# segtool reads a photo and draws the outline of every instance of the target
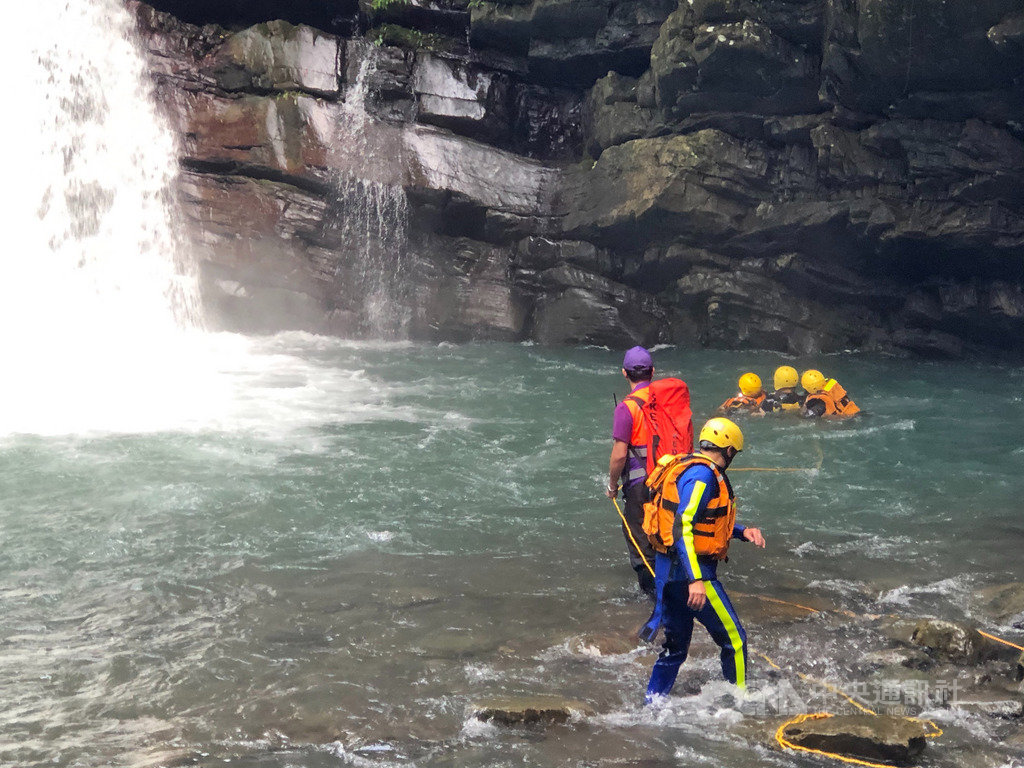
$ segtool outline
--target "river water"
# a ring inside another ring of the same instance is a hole
[[[69,434],[9,433],[0,440],[0,696],[0,762],[12,765],[151,765],[189,754],[205,765],[298,766],[373,765],[804,765],[804,759],[767,751],[767,714],[729,702],[729,687],[715,679],[715,651],[700,630],[673,704],[655,712],[639,707],[651,658],[637,643],[600,652],[603,635],[626,639],[648,610],[635,592],[614,510],[600,492],[608,455],[612,393],[624,394],[618,351],[507,345],[367,344],[293,334],[255,339],[210,334],[198,340],[220,364],[204,380],[218,383],[216,409],[167,401],[177,426],[150,420]],[[753,646],[783,666],[846,685],[857,682],[854,663],[864,651],[884,646],[864,623],[836,612],[969,618],[1020,642],[1021,630],[985,623],[974,590],[1021,577],[1021,369],[973,364],[919,363],[847,355],[810,360],[841,380],[870,416],[843,425],[768,419],[744,423],[748,446],[734,467],[796,467],[804,471],[734,473],[742,519],[762,526],[770,546],[764,551],[737,544],[721,576],[731,590],[828,609],[828,614],[779,616],[755,597],[736,598]],[[656,351],[659,371],[688,379],[698,420],[710,413],[748,366],[767,378],[779,359],[767,353],[695,352],[667,348]],[[577,722],[545,729],[500,729],[471,719],[472,702],[496,694],[550,694],[582,700],[594,711]],[[966,748],[989,750],[993,766],[1013,759],[994,743],[1000,732],[990,719],[950,709],[934,710],[948,734],[934,744],[925,765],[958,765]],[[751,690],[776,695],[788,684],[754,657]]]

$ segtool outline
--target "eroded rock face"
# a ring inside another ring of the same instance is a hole
[[[1019,352],[1024,319],[1024,18],[1015,0],[951,1],[910,6],[891,0],[549,0],[470,4],[462,0],[418,0],[384,6],[339,1],[332,14],[308,4],[157,1],[197,27],[133,1],[160,99],[181,139],[183,207],[202,262],[209,301],[227,328],[268,331],[286,327],[344,334],[367,333],[352,280],[361,257],[338,222],[353,185],[375,185],[400,198],[401,217],[381,230],[400,230],[407,271],[421,282],[408,296],[409,336],[432,339],[485,338],[616,345],[660,342],[810,353],[857,348],[945,356],[992,350]]]

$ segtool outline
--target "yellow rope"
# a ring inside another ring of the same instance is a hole
[[[811,720],[833,717],[832,713],[820,712],[800,714],[782,724],[777,730],[775,736],[777,743],[784,749],[810,753],[869,768],[892,768],[890,764],[868,761],[822,750],[797,745],[786,738],[786,730],[792,726]],[[877,716],[876,712],[866,707],[847,694],[827,683],[797,671],[797,676],[804,681],[819,685],[845,699],[856,708],[869,715]],[[933,730],[923,735],[926,739],[942,736],[943,731],[932,721],[909,717],[905,720],[929,725]],[[776,670],[783,669],[764,653],[757,654]]]
[[[612,500],[619,515],[622,520],[626,533],[651,576],[655,578],[655,572],[645,556],[636,540],[633,536],[627,521],[618,503],[617,499],[613,498]]]
[[[1000,638],[980,630],[978,630],[979,634],[987,638],[1019,650],[1024,651],[1024,646],[1018,645],[1009,641]]]
[[[812,607],[762,595],[754,595],[753,594],[730,590],[731,594],[744,597],[755,597],[759,600],[795,607],[813,613],[817,613],[821,610]]]

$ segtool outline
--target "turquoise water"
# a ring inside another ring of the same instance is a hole
[[[0,439],[0,696],[0,764],[157,765],[187,756],[207,765],[287,766],[386,765],[811,765],[815,762],[766,749],[767,719],[728,704],[728,687],[716,682],[714,650],[702,635],[685,669],[698,686],[658,712],[638,708],[651,657],[642,647],[601,653],[586,646],[595,636],[627,637],[648,611],[634,591],[614,510],[600,492],[607,467],[613,394],[625,394],[618,351],[505,345],[374,345],[289,334],[257,341],[226,340],[234,350],[211,375],[218,385],[215,402],[154,402],[149,408],[174,415],[113,432],[95,423],[86,434],[10,434]],[[750,367],[767,380],[776,364],[816,365],[841,380],[869,416],[844,425],[768,419],[744,422],[748,447],[734,467],[797,468],[797,472],[735,472],[741,520],[761,526],[770,545],[763,551],[737,546],[721,577],[737,598],[754,650],[768,653],[785,667],[853,683],[860,654],[879,645],[866,623],[831,612],[804,619],[773,615],[757,595],[850,612],[970,619],[1021,643],[1021,629],[991,624],[977,604],[976,589],[1021,578],[1022,369],[962,363],[919,363],[851,355],[784,361],[768,353],[695,352],[665,348],[655,353],[659,373],[687,379],[699,420],[732,393],[737,375]],[[503,693],[564,695],[587,702],[594,714],[548,730],[499,730],[468,717],[474,699]],[[994,765],[1011,759],[996,745],[1000,727],[974,715],[938,712],[947,732],[923,765],[961,765],[963,749],[989,749]],[[777,690],[780,678],[754,660],[752,689]]]

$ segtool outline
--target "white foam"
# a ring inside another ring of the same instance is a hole
[[[463,723],[460,735],[463,739],[469,740],[480,739],[485,739],[489,740],[495,738],[499,735],[500,731],[494,724],[482,721],[475,717],[469,717]]]
[[[965,596],[970,593],[971,579],[965,575],[949,578],[923,585],[904,585],[881,593],[877,598],[880,603],[887,604],[909,606],[913,597],[923,595],[940,595],[944,597]]]
[[[818,436],[824,439],[835,440],[860,438],[864,436],[887,432],[914,431],[917,423],[913,420],[901,420],[895,422],[873,426],[858,426],[856,421],[842,423],[842,429],[822,430]],[[863,424],[867,422],[859,422]]]

